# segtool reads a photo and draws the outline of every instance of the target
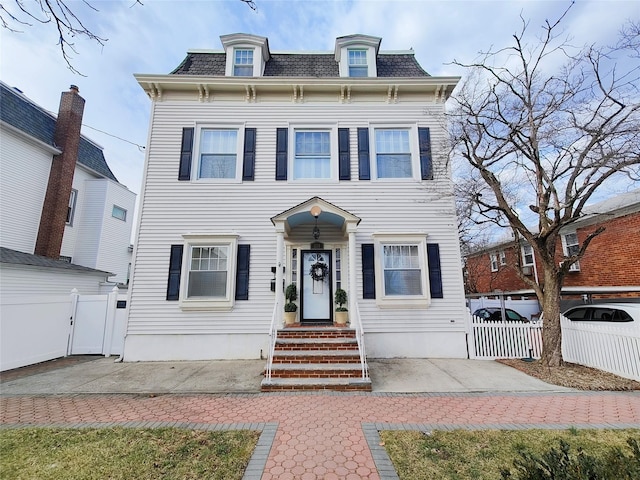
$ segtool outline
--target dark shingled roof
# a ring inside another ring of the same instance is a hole
[[[98,273],[107,276],[113,275],[113,273],[103,271],[69,263],[66,262],[32,254],[21,252],[4,247],[0,247],[0,263],[19,265],[25,265],[41,267],[61,269],[70,271],[86,273]]]
[[[265,66],[264,77],[293,77],[328,78],[339,77],[339,67],[333,53],[325,54],[276,54],[271,55]],[[186,59],[170,74],[183,75],[198,75],[218,77],[225,76],[226,55],[222,53],[188,53]],[[430,75],[421,68],[413,54],[383,54],[377,56],[377,69],[378,77],[423,77]]]
[[[54,140],[56,117],[33,103],[17,92],[0,82],[0,120],[33,137],[52,147],[56,147]],[[84,137],[81,137],[78,154],[78,162],[105,177],[118,182],[107,164],[102,150]]]

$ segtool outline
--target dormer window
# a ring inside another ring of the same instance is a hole
[[[377,57],[381,41],[380,37],[375,37],[357,34],[337,38],[334,52],[336,61],[339,65],[339,73],[340,77],[351,77],[356,78],[377,77]]]
[[[254,67],[253,64],[253,49],[235,49],[234,54],[234,59],[233,76],[253,76]]]
[[[270,57],[268,41],[266,37],[262,37],[240,33],[225,35],[220,37],[222,43],[225,51],[226,57],[225,76],[246,77],[260,77],[263,75],[265,66]]]
[[[367,49],[348,49],[348,59],[349,77],[368,77],[367,53]]]

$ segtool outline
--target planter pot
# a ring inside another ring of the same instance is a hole
[[[284,312],[284,321],[285,325],[292,325],[296,323],[297,317],[297,312]]]
[[[339,325],[346,325],[348,321],[348,312],[344,311],[339,311],[341,312],[335,312],[335,323]]]

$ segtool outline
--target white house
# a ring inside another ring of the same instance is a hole
[[[360,319],[369,357],[466,357],[465,304],[452,184],[447,158],[443,106],[460,78],[429,76],[416,61],[413,51],[380,51],[381,38],[363,35],[337,37],[334,52],[271,52],[267,38],[245,34],[221,35],[223,50],[191,51],[171,74],[138,74],[134,76],[151,100],[151,119],[130,295],[130,309],[124,349],[124,361],[190,359],[248,359],[268,355],[270,324],[282,325],[283,287],[292,283],[298,285],[298,320],[302,326],[333,325],[333,295],[338,287],[347,291],[351,324]]]
[[[76,88],[63,93],[58,116],[53,115],[37,105],[19,91],[0,82],[1,103],[0,116],[0,168],[2,172],[0,179],[0,247],[28,254],[35,254],[110,273],[109,281],[127,284],[131,254],[130,240],[134,214],[135,194],[119,183],[107,164],[101,147],[80,134],[84,103]]]

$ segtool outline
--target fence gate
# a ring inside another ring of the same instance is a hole
[[[468,344],[469,358],[474,359],[526,358],[540,358],[542,351],[542,325],[537,323],[501,322],[488,321],[472,316],[471,321],[470,336]]]
[[[75,291],[71,296],[71,330],[68,354],[72,355],[93,354],[103,354],[107,356],[114,354],[121,354],[124,340],[124,328],[126,320],[126,295],[119,295],[116,287],[109,295],[80,295]]]

